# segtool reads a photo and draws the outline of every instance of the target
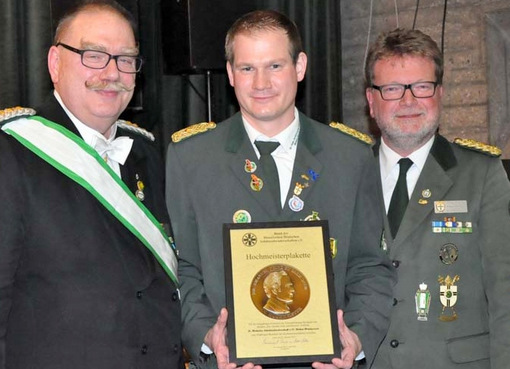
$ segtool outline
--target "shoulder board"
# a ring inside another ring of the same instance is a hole
[[[172,142],[176,143],[184,140],[195,135],[206,132],[215,128],[217,123],[211,122],[201,122],[203,123],[198,123],[187,127],[180,130],[171,135]]]
[[[456,138],[453,142],[459,146],[468,149],[475,151],[480,152],[489,156],[498,157],[502,154],[502,150],[500,148],[479,142],[475,140],[470,139],[466,139]]]
[[[338,130],[343,133],[353,137],[367,144],[372,145],[374,142],[372,138],[370,136],[350,127],[349,127],[342,123],[334,122],[332,122],[328,125],[331,127]]]
[[[17,106],[17,107],[8,108],[1,110],[0,111],[0,126],[16,118],[22,117],[26,117],[31,116],[36,114],[35,110],[31,108],[25,108]]]
[[[119,127],[135,133],[139,134],[143,136],[151,141],[155,141],[155,139],[154,135],[150,132],[140,127],[136,124],[129,121],[121,120],[117,120],[117,126]]]

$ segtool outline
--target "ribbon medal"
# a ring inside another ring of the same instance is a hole
[[[145,197],[145,195],[143,191],[145,187],[144,182],[139,179],[139,175],[137,173],[135,178],[137,179],[136,186],[137,184],[137,190],[135,191],[135,195],[138,200],[140,201],[144,201]]]

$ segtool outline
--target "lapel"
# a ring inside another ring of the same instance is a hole
[[[251,188],[251,183],[252,175],[263,180],[263,175],[260,175],[261,171],[256,169],[252,174],[245,170],[246,159],[258,165],[258,160],[255,152],[250,142],[242,122],[241,114],[237,113],[233,117],[229,119],[230,123],[227,135],[227,139],[225,147],[225,151],[232,154],[228,164],[232,172],[246,191],[247,195],[256,200],[267,213],[269,218],[274,218],[280,213],[280,209],[273,199],[271,194],[266,187],[262,186],[261,191],[256,191]]]
[[[67,129],[80,137],[81,136],[75,125],[72,122],[58,102],[52,92],[51,94],[46,100],[44,104],[36,110],[36,114],[45,118],[53,122],[61,125]]]
[[[300,130],[296,156],[294,164],[291,183],[281,215],[281,219],[289,219],[295,212],[289,206],[289,202],[293,197],[297,182],[298,184],[307,186],[297,196],[305,203],[316,185],[320,181],[320,177],[323,167],[322,163],[317,159],[315,155],[322,150],[322,146],[319,137],[314,129],[311,121],[304,115],[300,113]],[[316,175],[316,179],[312,178]]]
[[[375,159],[373,165],[375,169],[376,173],[378,173],[376,181],[377,181],[377,195],[379,202],[381,205],[381,211],[383,215],[383,224],[384,222],[383,229],[384,227],[383,239],[386,244],[388,250],[392,248],[393,240],[391,234],[388,230],[390,229],[388,220],[387,215],[385,209],[384,198],[382,188],[382,184],[380,172],[379,150],[380,144],[380,140],[379,138],[372,147]]]
[[[440,135],[436,135],[435,140],[416,185],[412,194],[398,233],[392,245],[395,250],[399,248],[418,228],[423,226],[431,228],[431,225],[423,224],[434,208],[434,201],[442,200],[448,191],[453,186],[453,182],[448,174],[448,170],[456,166],[457,162],[452,149],[448,141]],[[428,198],[424,198],[422,194],[424,190],[429,190],[432,195]],[[420,204],[419,200],[427,200],[427,204]],[[387,218],[384,223],[387,225]]]
[[[135,195],[138,188],[138,184],[139,180],[146,187],[149,183],[149,174],[147,171],[148,166],[147,163],[147,155],[140,147],[136,139],[135,139],[130,153],[124,165],[120,165],[121,175],[123,181]],[[149,202],[151,201],[150,197],[146,196],[142,202],[148,207],[151,208]],[[118,130],[117,132],[117,136],[123,136],[124,131]],[[146,191],[146,193],[151,193],[151,191]]]

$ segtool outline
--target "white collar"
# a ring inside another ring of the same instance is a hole
[[[252,126],[247,121],[243,116],[242,118],[243,124],[246,131],[248,135],[250,141],[257,153],[254,143],[256,140],[276,142],[280,142],[280,147],[274,152],[292,152],[295,148],[297,144],[298,140],[298,136],[300,128],[299,113],[297,109],[298,108],[294,108],[294,119],[289,126],[284,129],[283,131],[272,137],[267,137]]]
[[[381,138],[381,143],[379,151],[380,155],[380,163],[381,177],[383,182],[391,172],[398,162],[402,157],[397,153],[387,146],[383,138]],[[413,167],[415,164],[420,173],[424,166],[431,148],[434,142],[435,136],[433,136],[421,147],[417,150],[413,152],[407,157],[413,161]]]
[[[110,132],[110,137],[107,139],[99,132],[91,128],[79,120],[64,104],[60,96],[56,90],[54,90],[54,95],[57,100],[63,109],[77,129],[80,134],[85,142],[92,147],[95,147],[96,143],[99,138],[109,143],[113,141],[116,135],[117,127],[116,121],[112,126]]]

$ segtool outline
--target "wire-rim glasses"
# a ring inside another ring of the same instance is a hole
[[[378,85],[372,85],[371,87],[379,91],[383,100],[387,101],[400,100],[405,95],[405,91],[409,89],[415,98],[429,98],[434,96],[438,82],[428,81],[424,81],[420,82],[416,82],[411,84],[389,84],[377,86]]]
[[[115,60],[117,68],[120,72],[133,74],[140,71],[143,63],[143,58],[135,55],[112,55],[106,52],[95,50],[86,49],[84,50],[75,48],[66,44],[59,42],[54,46],[61,46],[68,50],[76,53],[81,56],[81,63],[86,67],[93,69],[104,69],[109,63],[111,59]]]

